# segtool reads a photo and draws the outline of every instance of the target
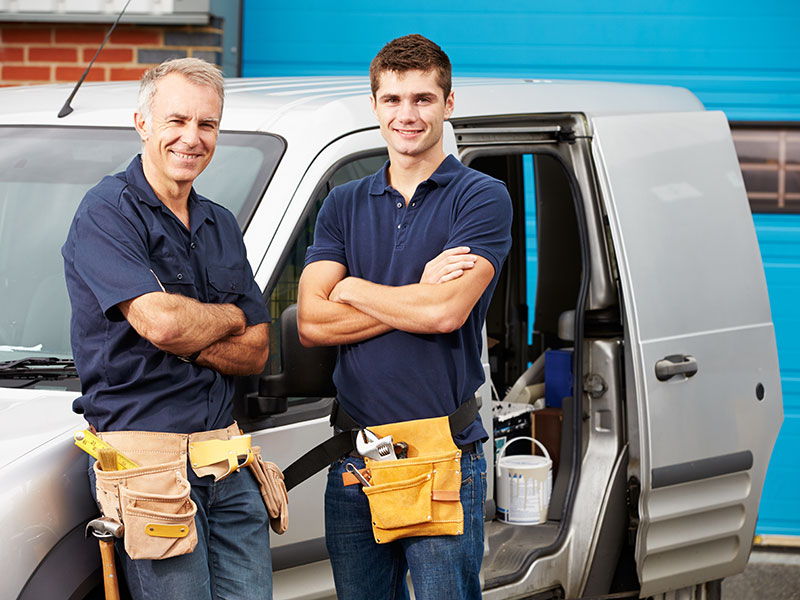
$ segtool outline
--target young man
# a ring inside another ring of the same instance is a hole
[[[123,173],[105,178],[83,197],[62,250],[72,310],[71,335],[75,362],[81,378],[83,394],[73,405],[100,434],[138,453],[143,439],[157,440],[148,451],[162,457],[151,462],[179,461],[171,471],[173,488],[160,491],[167,496],[185,488],[188,433],[219,442],[239,433],[232,425],[233,375],[261,373],[268,355],[268,310],[248,264],[240,229],[232,213],[195,193],[191,185],[214,155],[223,105],[223,80],[217,68],[198,59],[180,59],[163,63],[143,76],[134,122],[144,148]],[[192,551],[157,560],[130,558],[153,550],[148,546],[186,543],[168,522],[152,537],[125,522],[125,550],[119,542],[117,548],[132,597],[203,599],[230,597],[264,600],[272,595],[267,511],[250,468],[205,477],[188,468],[192,502],[159,505],[157,499],[134,500],[114,498],[114,508],[107,510],[108,494],[100,486],[101,473],[89,469],[92,489],[107,516],[117,518],[137,502],[152,512],[177,512],[196,505],[197,544]],[[129,481],[131,493],[153,493],[155,485],[141,476],[142,490]],[[173,458],[166,449],[175,441],[182,445]],[[138,465],[147,466],[145,454]]]
[[[322,207],[299,286],[298,326],[304,345],[341,345],[334,378],[340,406],[358,424],[370,426],[450,415],[470,400],[485,378],[481,362],[481,330],[498,275],[510,247],[511,201],[503,183],[465,167],[443,151],[443,124],[454,110],[450,60],[436,44],[417,34],[390,41],[376,56],[370,67],[372,106],[388,148],[389,162],[378,174],[334,188]],[[464,531],[459,535],[416,536],[378,545],[373,536],[369,506],[360,485],[343,485],[342,475],[349,463],[363,469],[363,458],[351,455],[331,465],[326,493],[326,538],[339,598],[408,598],[405,577],[410,568],[417,599],[480,598],[479,572],[483,553],[483,506],[486,478],[482,443],[488,436],[478,416],[454,437],[462,451],[460,495],[464,513]]]

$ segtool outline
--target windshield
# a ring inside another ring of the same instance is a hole
[[[65,283],[60,249],[65,239],[74,213],[84,194],[104,176],[122,171],[140,150],[140,140],[133,129],[44,127],[0,127],[0,362],[34,356],[71,358],[69,332],[70,308]],[[276,167],[284,148],[284,142],[276,136],[264,134],[221,132],[213,161],[195,183],[195,191],[232,210],[242,228],[246,224]]]

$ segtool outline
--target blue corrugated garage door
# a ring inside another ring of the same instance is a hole
[[[800,47],[795,40],[800,24],[800,2],[777,0],[755,3],[739,0],[698,2],[694,0],[657,0],[645,3],[634,0],[566,4],[513,1],[489,4],[482,0],[445,1],[433,0],[411,8],[358,1],[288,3],[259,0],[243,0],[242,75],[247,76],[278,76],[308,74],[366,75],[370,60],[383,44],[400,35],[417,32],[436,40],[449,54],[454,66],[454,75],[481,75],[589,79],[680,85],[691,89],[709,109],[724,110],[731,121],[800,121]],[[795,459],[800,453],[800,329],[793,308],[800,291],[800,216],[754,215],[761,243],[779,346],[786,418],[775,449],[766,483],[757,530],[759,534],[800,536],[800,465]],[[535,268],[533,256],[528,265]]]
[[[765,269],[778,346],[785,416],[783,425],[772,456],[762,496],[757,533],[767,535],[800,535],[800,478],[798,474],[798,451],[800,447],[800,311],[797,306],[800,295],[800,215],[778,215],[756,214],[754,219]]]

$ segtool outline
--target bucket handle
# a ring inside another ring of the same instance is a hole
[[[499,463],[499,459],[503,457],[508,446],[517,441],[523,440],[527,440],[531,441],[537,445],[542,451],[547,460],[550,460],[550,456],[547,450],[544,445],[533,437],[523,436],[519,436],[505,443],[498,454],[497,458]]]

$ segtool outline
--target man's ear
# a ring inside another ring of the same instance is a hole
[[[377,119],[377,107],[376,100],[374,94],[370,94],[369,96],[372,109],[372,110],[376,117]]]
[[[445,120],[451,116],[454,109],[454,91],[451,90],[445,102],[445,112],[444,116]]]
[[[134,116],[134,121],[135,127],[142,141],[145,142],[149,134],[148,130],[147,123],[143,114],[135,111]]]

